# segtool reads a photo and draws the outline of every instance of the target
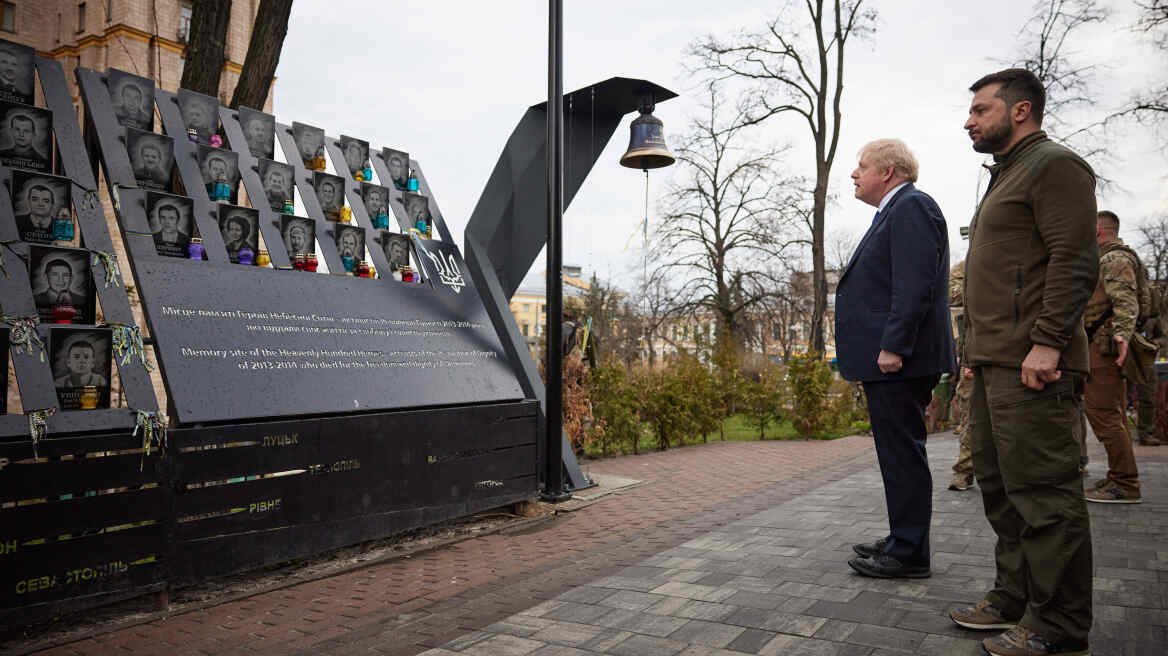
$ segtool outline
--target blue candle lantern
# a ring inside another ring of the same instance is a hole
[[[282,212],[285,214],[294,214],[295,210],[293,200],[289,199],[285,199]]]
[[[53,220],[52,225],[54,239],[58,241],[72,241],[75,235],[75,230],[72,218],[68,210],[62,208]]]
[[[354,257],[349,255],[344,255],[341,257],[344,268],[347,273],[353,273],[356,262]]]
[[[419,184],[417,179],[411,172],[410,176],[407,182],[407,191],[414,192],[419,192]]]
[[[379,212],[374,218],[375,228],[380,229],[388,229],[389,225],[389,220],[387,214],[383,212]]]
[[[371,169],[367,164],[362,170],[365,181],[372,181],[373,178]]]

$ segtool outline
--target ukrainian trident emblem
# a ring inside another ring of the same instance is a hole
[[[461,290],[466,284],[457,260],[453,253],[433,252],[427,251],[426,254],[433,264],[436,270],[441,283],[451,288],[457,295]]]

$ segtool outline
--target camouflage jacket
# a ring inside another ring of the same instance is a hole
[[[1101,245],[1099,278],[1095,289],[1087,304],[1084,314],[1084,325],[1089,327],[1111,308],[1114,314],[1096,331],[1093,343],[1103,345],[1105,352],[1109,349],[1114,335],[1120,335],[1130,341],[1135,330],[1139,312],[1138,289],[1138,263],[1133,261],[1129,249],[1123,248],[1123,241],[1118,239]]]
[[[951,313],[955,315],[960,313],[958,309],[963,308],[964,304],[965,268],[965,262],[963,259],[952,267],[949,274],[949,292]]]

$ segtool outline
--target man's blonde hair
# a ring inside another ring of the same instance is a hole
[[[884,169],[891,166],[897,175],[905,178],[910,182],[916,182],[918,178],[919,165],[914,155],[905,143],[897,139],[879,139],[866,144],[860,151],[859,155],[861,159],[867,156],[871,164],[880,169]]]

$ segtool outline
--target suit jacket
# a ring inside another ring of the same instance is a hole
[[[895,194],[866,233],[841,276],[837,288],[835,313],[837,358],[841,377],[855,381],[879,381],[910,378],[956,371],[956,359],[950,319],[948,279],[949,259],[946,222],[938,206],[931,197],[909,184]],[[877,367],[877,358],[881,349],[902,355],[904,367],[896,374],[884,374]]]

